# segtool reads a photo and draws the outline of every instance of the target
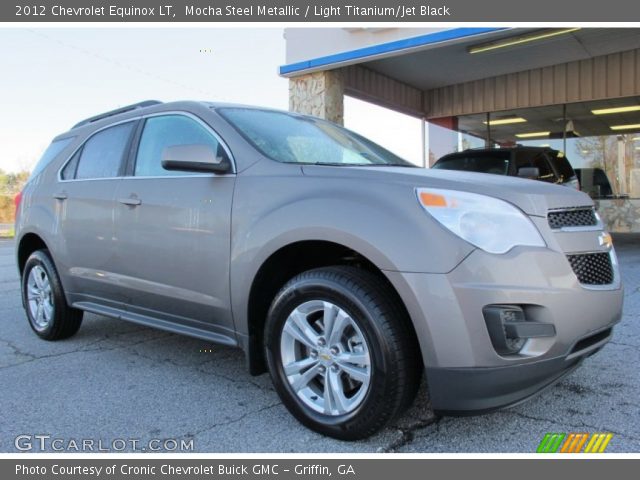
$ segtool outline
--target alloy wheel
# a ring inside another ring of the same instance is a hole
[[[369,349],[365,336],[352,317],[340,307],[328,301],[315,300],[305,302],[294,309],[285,322],[282,332],[280,350],[283,369],[290,386],[300,400],[308,407],[319,413],[331,416],[337,416],[347,414],[353,411],[363,402],[369,387],[372,371]]]

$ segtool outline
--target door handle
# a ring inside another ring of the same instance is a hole
[[[129,197],[130,198],[124,198],[118,199],[118,202],[125,205],[130,206],[137,206],[141,204],[142,202],[141,200],[137,198],[133,198]]]
[[[61,200],[66,200],[68,197],[69,196],[65,193],[67,192],[58,192],[60,193],[55,193],[53,196],[54,199]]]

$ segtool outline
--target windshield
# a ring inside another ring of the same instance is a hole
[[[465,171],[506,175],[509,173],[509,152],[491,152],[493,153],[483,154],[474,153],[467,155],[444,156],[434,164],[432,168]]]
[[[217,111],[228,121],[256,148],[265,155],[278,162],[289,163],[347,166],[415,166],[361,136],[329,122],[314,118],[280,112],[247,108],[222,108]]]

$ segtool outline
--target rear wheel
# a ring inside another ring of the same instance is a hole
[[[83,312],[68,306],[64,294],[63,288],[52,260],[46,250],[39,250],[32,253],[25,265],[22,275],[22,289],[23,301],[29,322],[31,327],[37,335],[46,340],[55,340],[67,338],[75,334],[81,326]]]
[[[355,439],[367,437],[379,430],[411,403],[417,390],[420,379],[421,365],[416,340],[409,328],[406,314],[397,300],[381,283],[380,279],[371,273],[350,267],[330,267],[313,270],[300,274],[287,283],[277,295],[268,314],[265,336],[266,357],[274,384],[285,405],[303,424],[323,434],[342,439]]]

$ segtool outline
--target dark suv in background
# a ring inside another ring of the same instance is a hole
[[[575,172],[565,155],[561,152],[547,147],[531,147],[517,146],[506,148],[493,148],[469,149],[461,152],[448,154],[440,158],[432,167],[436,169],[455,170],[513,176],[532,179],[569,186],[579,189],[579,183]]]

